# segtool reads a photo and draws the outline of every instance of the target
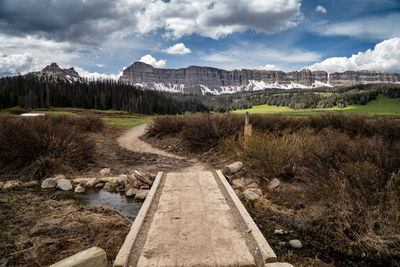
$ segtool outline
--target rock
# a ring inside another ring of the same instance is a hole
[[[107,190],[111,190],[111,186],[112,187],[110,182],[106,182],[104,185],[103,189]]]
[[[126,186],[129,182],[128,176],[124,174],[120,175],[119,176],[117,179],[118,184],[121,185]]]
[[[81,185],[77,185],[79,186],[76,186],[74,191],[76,192],[74,193],[84,193],[85,191],[85,190]]]
[[[105,185],[104,184],[103,182],[100,182],[98,183],[93,187],[97,188],[101,188]]]
[[[132,188],[128,190],[125,195],[128,197],[134,197],[138,192],[138,190],[134,188]]]
[[[146,199],[147,196],[149,192],[149,190],[140,190],[136,193],[135,198],[135,200],[142,200]]]
[[[281,246],[286,246],[286,242],[279,242],[278,244]]]
[[[252,183],[248,185],[247,184],[246,188],[251,189],[258,189],[259,188],[257,184],[256,183]]]
[[[64,191],[68,191],[72,189],[73,187],[71,181],[67,179],[62,178],[57,181],[57,187],[62,190]]]
[[[4,182],[0,182],[0,190],[3,189]]]
[[[59,174],[53,177],[51,177],[57,180],[61,179],[65,179],[65,176],[63,174]]]
[[[41,188],[45,189],[54,188],[58,185],[57,184],[58,179],[54,178],[48,178],[44,180],[41,185]]]
[[[235,188],[241,188],[245,186],[245,184],[243,180],[244,179],[235,179],[233,180],[232,181],[232,186]]]
[[[285,262],[276,262],[274,263],[267,263],[263,266],[266,267],[294,267],[293,265]]]
[[[142,185],[144,186],[140,186],[140,190],[148,190],[151,188],[147,185]]]
[[[288,240],[288,245],[293,248],[297,249],[301,249],[303,247],[301,241],[296,239],[294,239],[289,241]]]
[[[140,181],[146,184],[150,185],[152,184],[151,180],[150,180],[147,178],[140,172],[136,170],[135,170],[133,174],[133,176],[137,178]]]
[[[260,196],[260,198],[263,194],[261,190],[262,189],[256,188],[258,189],[252,188],[248,188],[247,190],[246,188],[246,192],[248,190],[253,192]]]
[[[242,177],[243,180],[245,185],[246,186],[250,184],[255,183],[254,179],[250,178],[244,178]]]
[[[241,162],[236,162],[234,163],[233,163],[229,165],[225,166],[224,170],[223,171],[224,174],[232,174],[236,173],[242,169],[243,165],[243,163]]]
[[[284,235],[284,231],[281,229],[275,229],[274,232],[275,235]]]
[[[20,187],[22,183],[20,181],[16,180],[8,180],[10,181],[6,181],[3,186],[3,189],[12,189]]]
[[[93,178],[95,179],[91,179],[87,181],[86,186],[91,187],[93,187],[97,184],[101,182],[98,178]]]
[[[275,178],[273,179],[272,179],[268,185],[268,189],[271,191],[275,189],[280,186],[280,182],[279,179]]]
[[[260,197],[260,195],[253,191],[254,190],[248,189],[243,192],[243,195],[246,201],[254,201],[259,199]]]
[[[111,170],[108,168],[102,168],[104,169],[100,170],[100,172],[99,172],[101,176],[107,176],[111,174]]]

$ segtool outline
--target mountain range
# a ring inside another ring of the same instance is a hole
[[[228,71],[221,69],[209,67],[191,66],[186,68],[174,69],[167,69],[155,68],[148,64],[141,62],[135,62],[123,70],[123,74],[119,77],[119,82],[125,83],[155,90],[182,93],[205,94],[211,94],[215,95],[241,92],[246,91],[257,91],[267,89],[309,89],[321,87],[332,87],[351,86],[359,84],[384,83],[400,83],[400,73],[392,72],[370,71],[365,70],[328,73],[324,71],[312,71],[305,69],[298,71],[287,72],[270,70],[245,69]],[[32,73],[38,76],[56,77],[71,81],[81,80],[82,79],[77,72],[73,68],[67,69],[61,69],[55,62],[50,65],[45,67],[42,71]]]

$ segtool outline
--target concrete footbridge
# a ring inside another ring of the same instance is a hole
[[[225,178],[221,171],[192,171],[194,172],[166,173],[159,172],[147,197],[140,211],[133,224],[129,233],[114,262],[114,267],[141,266],[292,266],[286,263],[276,263],[277,257],[243,205]]]

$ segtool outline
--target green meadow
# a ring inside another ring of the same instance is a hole
[[[250,109],[238,110],[234,111],[234,113],[244,113],[248,111],[250,113],[278,114],[285,115],[310,115],[321,114],[321,112],[339,112],[347,114],[357,114],[380,115],[400,115],[400,99],[396,98],[392,99],[385,96],[379,95],[376,100],[372,100],[365,105],[350,105],[343,108],[335,107],[323,109],[303,109],[297,110],[284,106],[264,105],[260,105],[254,106]]]

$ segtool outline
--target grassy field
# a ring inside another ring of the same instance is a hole
[[[118,126],[125,128],[128,128],[145,123],[149,123],[153,121],[154,116],[148,115],[138,114],[121,111],[113,110],[92,110],[69,108],[63,108],[41,109],[29,111],[26,111],[20,108],[13,108],[11,109],[5,109],[0,112],[0,116],[2,114],[13,113],[13,114],[26,112],[31,113],[39,113],[59,115],[64,115],[77,116],[88,115],[98,117],[100,117],[106,124]]]
[[[375,100],[371,101],[366,105],[351,105],[344,108],[335,107],[331,108],[323,109],[305,109],[297,110],[282,106],[264,105],[253,106],[251,109],[239,110],[234,111],[234,113],[244,113],[247,111],[250,113],[278,114],[287,115],[311,115],[320,114],[324,112],[339,112],[347,114],[366,114],[375,115],[373,114],[382,115],[400,115],[400,103],[399,99],[391,99],[387,97],[381,95]]]

